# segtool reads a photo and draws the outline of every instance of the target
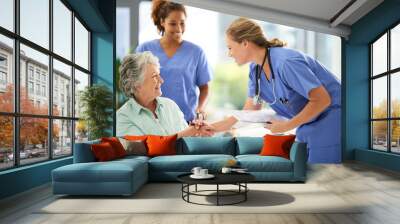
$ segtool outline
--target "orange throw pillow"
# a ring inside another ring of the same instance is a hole
[[[290,158],[290,150],[296,136],[294,135],[270,135],[268,134],[264,136],[264,140],[263,147],[260,153],[260,155],[265,156],[279,156],[288,159]]]
[[[114,150],[112,146],[109,142],[104,142],[97,144],[93,144],[91,145],[91,149],[97,161],[103,162],[104,161],[109,161],[117,158],[117,157]]]
[[[174,155],[176,154],[176,150],[175,146],[176,146],[177,135],[167,136],[159,136],[152,135],[148,136],[146,141],[148,149],[148,156],[155,157],[153,156],[170,155]]]
[[[126,151],[123,146],[120,142],[118,138],[116,137],[103,137],[101,140],[101,142],[109,142],[112,147],[114,151],[117,158],[125,157],[126,155]]]

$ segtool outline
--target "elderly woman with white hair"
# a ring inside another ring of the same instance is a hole
[[[162,136],[177,134],[177,138],[188,136],[210,136],[219,131],[224,131],[230,129],[238,120],[234,117],[229,117],[224,120],[209,125],[203,122],[197,126],[189,126],[185,120],[182,112],[174,101],[162,96],[161,87],[163,80],[160,75],[160,67],[158,59],[150,52],[147,51],[142,53],[131,54],[125,57],[120,67],[120,87],[124,93],[129,99],[117,112],[117,136],[132,135],[164,135]]]

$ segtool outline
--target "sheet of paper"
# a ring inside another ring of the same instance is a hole
[[[287,119],[283,117],[276,114],[273,110],[269,109],[266,109],[262,110],[236,110],[230,111],[230,114],[235,116],[240,122],[259,123],[265,123],[273,119],[276,120],[287,120]]]

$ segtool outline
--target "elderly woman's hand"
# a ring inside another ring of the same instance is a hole
[[[214,135],[215,133],[215,128],[211,125],[205,122],[203,122],[202,126],[198,129],[198,133],[200,136],[204,136],[209,137]]]

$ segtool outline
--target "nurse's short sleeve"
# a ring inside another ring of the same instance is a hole
[[[200,52],[197,65],[196,72],[196,84],[197,86],[201,86],[206,84],[211,80],[212,76],[212,71],[210,66],[207,60],[206,56],[202,50],[200,48]]]
[[[137,53],[143,52],[146,51],[146,50],[143,44],[139,45],[138,45],[135,51]]]
[[[299,59],[295,58],[297,59],[292,59],[288,60],[284,63],[282,68],[283,74],[283,78],[289,86],[295,91],[304,97],[309,99],[309,92],[313,89],[318,87],[322,85],[320,81],[313,71],[310,68],[304,59]]]
[[[251,98],[255,96],[256,95],[255,92],[256,85],[255,72],[255,66],[251,65],[250,66],[249,72],[248,89],[248,97],[252,97]]]

